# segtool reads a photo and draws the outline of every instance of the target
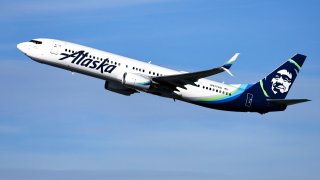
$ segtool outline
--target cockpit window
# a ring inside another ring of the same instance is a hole
[[[34,40],[32,40],[28,41],[36,44],[42,44],[42,41]]]

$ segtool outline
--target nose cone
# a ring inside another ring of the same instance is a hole
[[[28,47],[26,42],[22,42],[22,43],[17,44],[17,48],[22,52],[25,54],[27,54]]]

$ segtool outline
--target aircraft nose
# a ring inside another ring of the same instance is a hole
[[[22,43],[17,44],[17,48],[22,52],[23,52],[25,55],[28,49],[28,46],[26,42],[22,42]]]

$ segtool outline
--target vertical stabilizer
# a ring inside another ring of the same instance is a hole
[[[293,83],[299,72],[307,56],[299,54],[297,54],[290,59],[263,79],[259,81],[256,85],[259,84],[263,92],[264,96],[268,99],[284,99],[288,93],[293,84]]]

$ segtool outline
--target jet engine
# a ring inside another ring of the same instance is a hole
[[[110,91],[124,95],[129,96],[134,93],[139,92],[134,89],[129,88],[125,86],[119,82],[111,81],[106,81],[105,84],[105,89]]]
[[[152,83],[152,81],[147,77],[142,76],[137,74],[128,73],[124,73],[122,83],[127,86],[132,88],[135,89],[143,91],[147,91],[150,87]]]

